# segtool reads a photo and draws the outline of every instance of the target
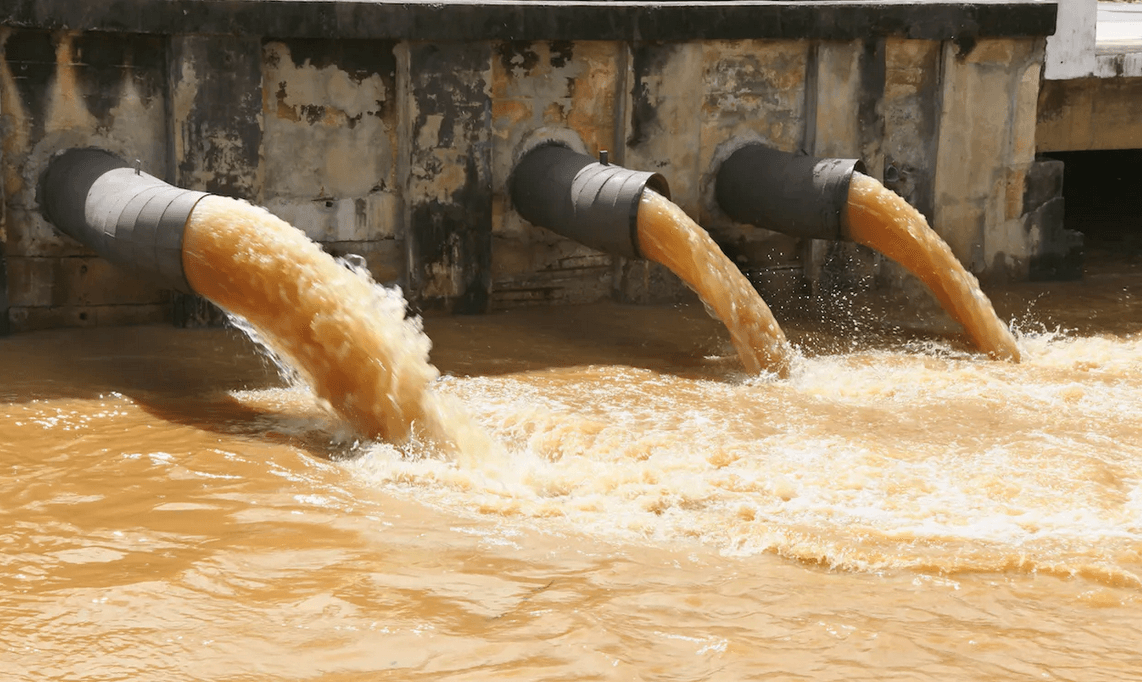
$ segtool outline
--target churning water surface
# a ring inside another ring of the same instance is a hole
[[[1082,283],[1014,286],[991,293],[1002,319],[1015,319],[1021,364],[987,359],[953,327],[918,319],[922,313],[873,304],[836,306],[815,321],[781,320],[795,351],[786,377],[744,374],[725,329],[695,305],[657,308],[605,305],[426,320],[433,366],[413,375],[413,420],[383,422],[378,433],[408,432],[407,442],[360,442],[321,406],[349,398],[315,394],[286,378],[237,332],[153,327],[31,333],[0,340],[0,548],[0,677],[47,680],[675,679],[1142,679],[1137,633],[1142,625],[1142,305],[1142,267],[1126,257],[1093,267]]]

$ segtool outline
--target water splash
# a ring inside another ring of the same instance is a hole
[[[379,287],[360,270],[345,267],[298,230],[263,209],[241,201],[209,195],[201,200],[188,220],[183,239],[184,268],[191,287],[231,314],[242,317],[257,333],[257,338],[306,380],[316,396],[364,437],[402,443],[412,441],[444,447],[452,457],[480,458],[494,449],[490,440],[471,421],[460,405],[431,390],[439,372],[428,361],[430,342],[417,318],[406,317],[406,304],[398,288]]]

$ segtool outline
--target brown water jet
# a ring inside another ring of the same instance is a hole
[[[983,293],[976,278],[964,268],[948,246],[928,224],[924,216],[899,196],[874,179],[859,172],[853,172],[850,184],[843,230],[847,238],[876,250],[900,264],[917,277],[931,290],[945,310],[963,326],[976,347],[993,358],[1018,362],[1021,356],[1012,333],[996,314],[990,301]]]
[[[525,219],[575,241],[617,257],[632,259],[646,258],[668,267],[698,294],[712,314],[725,324],[744,368],[752,374],[770,371],[781,377],[788,376],[792,350],[769,309],[742,273],[729,261],[709,235],[670,200],[667,180],[657,173],[631,170],[572,150],[554,142],[538,145],[523,155],[513,172],[512,197],[514,206]]]
[[[200,199],[187,221],[183,238],[183,264],[188,282],[196,292],[250,323],[268,347],[300,373],[320,400],[325,402],[363,437],[399,442],[423,435],[434,441],[459,445],[469,421],[458,407],[444,403],[430,388],[439,373],[428,361],[429,342],[417,320],[406,318],[404,300],[397,292],[382,289],[366,277],[343,266],[300,231],[261,208],[236,200],[210,195]]]
[[[788,376],[793,351],[768,306],[743,274],[724,254],[711,237],[675,204],[648,188],[643,192],[637,218],[639,248],[645,257],[666,266],[691,287],[718,319],[724,323],[743,366],[750,374],[771,371],[783,378]]]

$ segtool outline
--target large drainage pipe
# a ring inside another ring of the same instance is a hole
[[[716,198],[723,211],[735,221],[803,238],[835,240],[847,238],[846,209],[849,187],[853,172],[866,170],[860,159],[819,158],[780,151],[758,143],[749,143],[734,151],[721,165],[716,176]]]
[[[519,214],[530,222],[605,253],[631,258],[642,258],[638,243],[637,215],[642,195],[647,186],[669,199],[669,188],[665,179],[658,173],[630,170],[574,151],[559,144],[550,143],[538,146],[525,154],[515,167],[511,184],[512,201]]]
[[[184,228],[193,208],[207,193],[181,189],[132,167],[122,159],[104,150],[86,148],[67,150],[56,155],[49,162],[38,187],[38,200],[45,219],[62,232],[82,243],[113,263],[147,276],[168,287],[191,293],[183,268],[182,243]]]

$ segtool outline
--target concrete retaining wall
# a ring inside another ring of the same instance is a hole
[[[678,40],[676,26],[635,22],[597,29],[612,40],[582,39],[578,24],[548,30],[543,39],[415,40],[387,35],[328,37],[329,24],[292,30],[290,36],[211,31],[212,14],[197,17],[199,33],[165,33],[152,26],[107,26],[108,17],[86,15],[87,28],[73,26],[74,18],[8,17],[0,32],[0,113],[3,119],[3,241],[8,315],[13,330],[186,318],[187,302],[111,266],[46,225],[35,206],[35,183],[50,153],[72,146],[99,146],[139,162],[147,171],[181,185],[261,203],[337,253],[359,253],[380,281],[400,281],[418,306],[470,313],[522,305],[574,303],[613,297],[634,301],[669,299],[684,291],[673,276],[645,263],[611,258],[528,224],[515,213],[505,189],[516,159],[539,139],[559,139],[591,155],[607,149],[613,162],[666,175],[676,202],[702,223],[770,297],[819,278],[822,250],[788,237],[731,223],[713,203],[712,178],[720,160],[742,141],[762,140],[784,150],[864,158],[871,172],[923,211],[970,269],[987,277],[1026,278],[1039,249],[1023,182],[1034,165],[1035,113],[1046,34],[1053,23],[1053,4],[985,3],[1025,17],[980,23],[980,8],[935,2],[924,23],[908,25],[894,3],[831,3],[818,14],[804,14],[809,3],[760,3],[785,8],[783,29],[759,22],[750,29],[762,38],[724,37],[747,30],[738,23],[693,29],[702,39]],[[973,31],[930,23],[958,7],[978,20]],[[882,268],[889,286],[905,278],[862,252],[853,268]],[[187,2],[187,7],[239,8],[299,3]],[[859,4],[868,20],[836,19]],[[807,17],[797,38],[791,17]]]

